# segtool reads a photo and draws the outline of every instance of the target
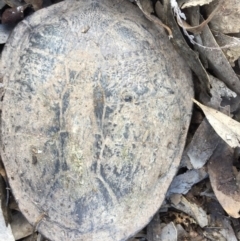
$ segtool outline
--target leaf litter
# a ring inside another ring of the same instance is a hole
[[[230,147],[235,148],[239,146],[240,146],[240,123],[234,120],[230,117],[222,113],[221,112],[201,104],[197,101],[193,100],[203,111],[208,121],[216,132]]]

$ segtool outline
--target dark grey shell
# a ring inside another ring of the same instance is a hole
[[[136,7],[127,1],[95,0],[71,1],[63,2],[37,12],[19,24],[12,34],[2,54],[2,71],[5,90],[2,106],[2,124],[1,128],[2,156],[12,189],[21,210],[32,224],[40,220],[38,230],[49,239],[56,241],[84,241],[97,240],[112,241],[125,240],[147,224],[160,206],[169,185],[177,169],[181,156],[191,115],[191,99],[193,95],[191,72],[174,50],[164,30],[156,27],[144,17]]]

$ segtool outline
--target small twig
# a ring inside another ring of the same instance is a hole
[[[164,28],[168,31],[169,38],[173,38],[172,31],[168,26],[163,23],[162,22],[161,20],[153,15],[149,14],[148,12],[144,10],[140,2],[140,0],[135,0],[135,1],[139,8],[143,13],[147,19],[148,19],[157,25],[158,25]]]

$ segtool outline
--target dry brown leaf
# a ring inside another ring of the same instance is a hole
[[[229,146],[222,140],[214,153],[210,159],[208,163],[208,171],[212,187],[215,194],[219,202],[226,212],[231,216],[235,218],[240,218],[240,193],[239,182],[236,177],[236,175],[233,170],[233,162],[235,158],[233,149]]]
[[[228,116],[216,110],[209,107],[203,105],[197,101],[193,100],[203,111],[206,116],[207,119],[216,132],[227,144],[233,148],[240,146],[240,123],[234,120]]]

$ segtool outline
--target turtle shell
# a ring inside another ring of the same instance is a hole
[[[63,1],[62,2],[37,12],[19,24],[10,36],[2,55],[2,70],[5,93],[2,99],[1,141],[2,157],[8,176],[10,185],[21,210],[31,224],[37,224],[38,230],[49,239],[56,241],[76,240],[80,241],[101,240],[108,241],[125,240],[145,226],[160,206],[171,181],[178,167],[185,141],[191,114],[193,90],[190,70],[176,53],[164,30],[155,26],[143,16],[139,9],[127,1],[97,0]]]

